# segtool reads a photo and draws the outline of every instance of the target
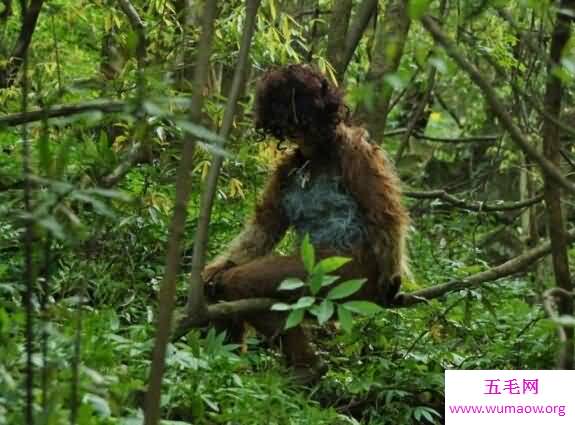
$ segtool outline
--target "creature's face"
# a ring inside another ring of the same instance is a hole
[[[308,158],[312,158],[317,151],[315,142],[312,137],[306,136],[301,130],[289,138],[290,141],[296,144],[299,148],[304,157]]]

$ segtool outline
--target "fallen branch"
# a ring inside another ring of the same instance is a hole
[[[432,286],[421,290],[409,293],[404,293],[396,304],[389,307],[407,307],[428,301],[432,299],[441,297],[450,293],[481,286],[483,283],[493,282],[520,272],[532,265],[551,252],[550,242],[546,242],[493,268],[459,279],[455,279],[446,283]],[[254,298],[220,303],[209,306],[207,314],[203,319],[195,320],[189,316],[182,319],[172,338],[178,339],[185,335],[190,329],[208,324],[211,320],[220,319],[236,315],[240,316],[269,310],[273,304],[280,301],[274,299],[264,298]],[[570,244],[575,240],[575,229],[567,233],[567,239]]]
[[[405,293],[398,307],[404,307],[413,305],[443,296],[449,293],[466,289],[477,287],[486,282],[492,282],[515,274],[524,270],[551,252],[551,243],[548,241],[536,247],[497,266],[482,272],[477,273],[464,278],[453,280],[443,284],[433,286],[411,293]],[[567,239],[570,244],[575,240],[575,230],[566,233]]]

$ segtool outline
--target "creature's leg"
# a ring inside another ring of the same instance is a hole
[[[305,279],[307,274],[300,258],[296,256],[271,256],[255,260],[247,264],[235,267],[224,272],[219,279],[217,295],[219,299],[230,300],[261,297],[297,299],[303,292],[291,291],[277,291],[278,286],[285,278],[294,277]],[[278,338],[289,365],[294,367],[296,373],[303,372],[307,376],[300,376],[300,382],[304,382],[312,375],[317,375],[320,363],[304,329],[299,326],[283,332],[285,314],[270,311],[250,315],[244,318],[268,338]],[[351,261],[337,272],[343,280],[361,277],[368,277],[371,282],[376,282],[377,278],[373,274],[376,269],[375,262],[369,259]],[[374,299],[377,285],[367,282],[361,291],[356,294],[356,298],[365,299]],[[330,253],[318,253],[320,257],[327,257]]]
[[[302,293],[276,291],[279,285],[286,277],[298,277],[302,279],[306,277],[305,269],[299,257],[293,256],[271,256],[256,260],[241,266],[235,267],[223,273],[219,279],[217,295],[220,299],[229,300],[262,297],[286,298],[297,299]],[[269,339],[278,338],[283,352],[289,365],[296,367],[300,365],[315,365],[319,361],[304,330],[300,326],[283,332],[285,314],[270,311],[250,315],[244,318],[257,330]]]

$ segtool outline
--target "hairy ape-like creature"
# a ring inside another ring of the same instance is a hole
[[[369,143],[366,130],[350,125],[342,92],[323,75],[307,65],[292,65],[269,70],[260,79],[257,85],[255,110],[256,128],[281,141],[290,140],[298,147],[284,156],[270,179],[253,217],[224,253],[219,256],[204,269],[203,278],[209,284],[211,296],[223,301],[259,297],[283,298],[293,296],[293,292],[277,291],[279,284],[287,277],[306,278],[306,272],[299,256],[278,256],[269,254],[291,225],[300,239],[307,233],[320,257],[336,255],[353,259],[338,271],[342,279],[367,278],[366,284],[352,298],[369,300],[382,304],[391,304],[398,293],[402,276],[406,271],[405,241],[409,220],[408,213],[401,203],[399,181],[393,168],[378,147]],[[237,319],[247,321],[266,336],[279,338],[288,362],[300,374],[319,372],[319,363],[301,326],[283,332],[284,314],[271,311]]]

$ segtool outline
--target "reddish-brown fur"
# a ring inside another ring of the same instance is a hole
[[[253,217],[224,253],[214,260],[205,270],[203,276],[206,281],[214,279],[220,284],[219,298],[229,300],[248,297],[273,296],[278,284],[285,278],[295,276],[304,277],[305,271],[298,257],[266,257],[285,234],[290,222],[281,208],[282,195],[290,173],[310,158],[308,170],[316,175],[327,171],[340,176],[345,188],[357,202],[366,222],[368,241],[348,252],[335,252],[329,253],[352,257],[353,261],[349,265],[350,277],[364,277],[368,279],[364,289],[354,296],[384,304],[392,302],[398,291],[401,279],[407,272],[405,246],[409,217],[401,202],[400,184],[394,169],[378,146],[371,144],[364,129],[348,125],[342,93],[317,72],[307,66],[295,65],[267,72],[258,85],[256,112],[256,127],[281,139],[302,136],[315,146],[315,155],[306,159],[299,148],[285,155],[270,178]],[[302,330],[296,327],[283,335],[285,351],[292,364],[314,362]],[[281,331],[284,316],[274,311],[244,318],[269,337]]]

